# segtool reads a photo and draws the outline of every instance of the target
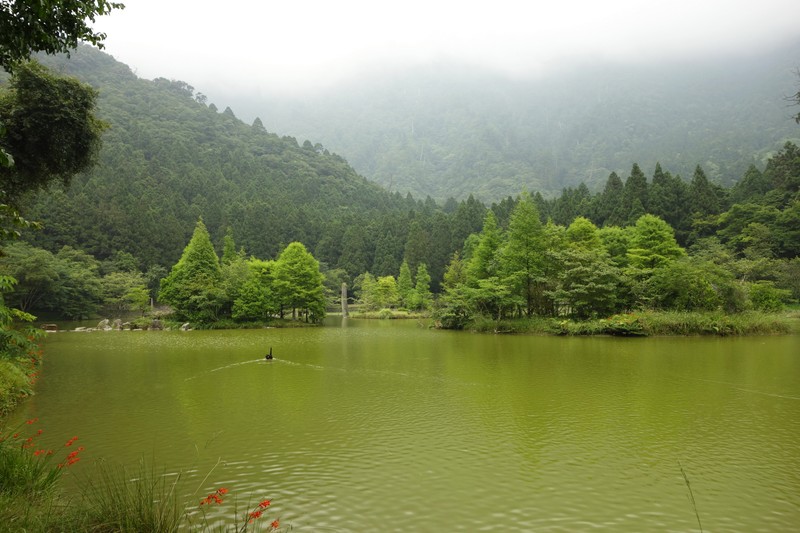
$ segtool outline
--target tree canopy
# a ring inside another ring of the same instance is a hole
[[[222,305],[222,296],[220,287],[222,279],[220,264],[206,228],[202,220],[198,220],[194,232],[179,261],[175,264],[167,277],[162,280],[159,295],[160,301],[170,304],[179,315],[188,319],[201,322],[209,322],[215,320]]]
[[[0,68],[13,72],[17,63],[28,59],[34,52],[44,52],[50,54],[72,51],[82,40],[103,49],[104,33],[94,31],[88,23],[95,21],[96,17],[109,14],[113,9],[123,9],[125,4],[103,0],[9,0],[0,3]]]
[[[6,128],[6,134],[0,138],[0,146],[13,157],[13,165],[0,167],[0,187],[4,198],[14,200],[24,192],[44,188],[55,179],[67,185],[73,176],[90,168],[95,162],[101,143],[101,134],[105,124],[94,116],[97,92],[88,85],[74,78],[54,74],[35,61],[20,65],[15,71],[8,88],[0,91],[0,120]]]
[[[325,302],[323,280],[323,276],[319,270],[319,264],[301,242],[292,242],[284,249],[276,260],[274,272],[274,284],[281,306],[292,310],[292,314],[295,318],[299,312],[309,320],[316,322],[321,320],[325,314]]]

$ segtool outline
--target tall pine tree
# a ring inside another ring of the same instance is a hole
[[[197,223],[191,239],[185,248],[180,259],[172,268],[168,276],[161,280],[159,300],[172,306],[176,314],[180,317],[199,322],[210,322],[216,320],[219,309],[223,306],[225,298],[224,292],[221,287],[222,275],[219,261],[204,223],[201,218]]]

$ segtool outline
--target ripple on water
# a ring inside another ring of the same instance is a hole
[[[708,351],[686,355],[686,343],[663,339],[642,342],[611,339],[548,339],[446,334],[374,325],[361,328],[253,332],[79,337],[71,349],[50,354],[41,390],[29,404],[36,414],[79,433],[89,452],[108,457],[159,450],[169,461],[182,460],[198,493],[227,485],[242,504],[272,498],[271,514],[304,531],[697,531],[697,523],[680,466],[689,478],[705,530],[787,531],[800,521],[800,458],[796,452],[800,418],[798,367],[782,347],[773,353],[758,345],[757,358],[725,341],[692,343]],[[273,346],[277,358],[268,364],[260,360],[264,347]],[[227,509],[214,509],[219,525],[228,520]],[[766,341],[785,347],[780,338]]]

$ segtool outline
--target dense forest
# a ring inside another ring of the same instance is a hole
[[[98,310],[101,303],[107,311],[146,310],[150,296],[172,304],[182,317],[204,322],[230,318],[247,321],[282,315],[287,308],[318,318],[324,316],[323,283],[330,302],[342,281],[353,284],[365,309],[398,308],[433,310],[433,292],[441,293],[436,311],[444,327],[461,327],[473,316],[569,316],[580,319],[643,308],[694,311],[724,310],[730,313],[752,309],[774,311],[800,298],[800,148],[788,143],[763,172],[753,168],[731,190],[711,185],[698,166],[689,184],[657,167],[650,181],[635,164],[625,182],[612,173],[603,192],[592,196],[582,187],[567,190],[554,201],[526,193],[488,207],[471,198],[456,205],[448,212],[423,202],[407,212],[376,215],[361,237],[346,247],[348,262],[339,261],[337,269],[322,265],[299,243],[292,243],[275,258],[250,256],[236,244],[231,229],[222,240],[221,263],[202,221],[169,277],[162,265],[152,265],[143,273],[138,259],[122,249],[102,261],[66,245],[55,253],[23,243],[9,244],[0,265],[19,282],[8,298],[23,310],[47,309],[76,318]],[[204,270],[199,277],[175,283],[202,227]],[[368,239],[369,229],[395,220],[408,222],[408,231]],[[307,272],[296,281],[288,272]],[[284,267],[294,253],[293,267]]]
[[[766,54],[732,58],[720,57],[697,59],[693,62],[632,65],[600,63],[565,65],[533,79],[513,78],[481,68],[447,65],[367,72],[356,81],[320,92],[300,95],[238,94],[235,86],[219,90],[220,98],[245,117],[261,116],[266,128],[316,140],[345,157],[357,171],[393,191],[444,201],[450,196],[463,200],[470,194],[489,203],[517,193],[524,187],[552,198],[564,187],[585,183],[593,193],[599,191],[610,172],[624,173],[634,160],[647,170],[657,163],[687,178],[700,163],[711,182],[730,187],[753,164],[760,166],[788,140],[800,141],[784,97],[795,94],[798,45]]]
[[[160,282],[179,259],[200,218],[218,255],[224,255],[226,239],[235,242],[239,257],[274,262],[290,243],[300,243],[318,262],[330,295],[345,281],[358,291],[383,277],[399,278],[403,269],[429,279],[407,301],[431,303],[428,295],[448,288],[447,276],[455,259],[469,263],[487,229],[487,213],[492,212],[497,231],[493,250],[499,261],[521,202],[534,207],[539,224],[566,235],[578,219],[596,229],[605,255],[620,276],[614,290],[632,286],[620,281],[636,248],[634,234],[644,214],[662,221],[683,256],[698,257],[710,254],[731,279],[746,283],[762,281],[777,291],[773,296],[782,302],[799,296],[794,273],[800,248],[799,150],[789,142],[761,167],[750,165],[731,188],[713,183],[699,164],[686,179],[656,164],[649,178],[637,163],[621,176],[611,171],[598,193],[584,184],[563,188],[558,196],[546,199],[538,190],[510,195],[488,206],[471,195],[459,202],[450,197],[444,204],[388,192],[355,173],[344,160],[320,145],[268,133],[259,119],[249,126],[236,118],[230,108],[220,112],[189,85],[181,81],[139,79],[127,67],[95,49],[83,46],[69,58],[48,58],[46,64],[90,83],[99,91],[98,114],[108,125],[98,163],[91,171],[75,176],[68,187],[54,187],[26,199],[23,210],[30,219],[42,221],[43,231],[25,230],[23,243],[9,246],[3,264],[18,280],[15,303],[28,310],[44,309],[80,317],[102,305],[141,306],[143,292],[158,299]],[[610,309],[590,309],[591,314],[649,304],[651,297],[621,299]],[[49,288],[42,293],[35,265],[50,265]],[[545,292],[557,294],[563,270],[552,270]],[[229,292],[216,311],[231,317],[236,294]],[[519,295],[502,306],[502,314],[520,314]],[[30,286],[37,287],[35,305],[26,300]],[[75,276],[94,279],[87,290]],[[498,282],[512,273],[501,269],[496,272]],[[551,302],[548,312],[568,312]],[[402,306],[403,298],[388,303]],[[523,315],[534,311],[526,304]]]
[[[103,138],[103,148],[95,169],[73,180],[70,187],[63,190],[54,189],[33,199],[25,208],[31,219],[44,221],[46,232],[31,237],[37,242],[70,245],[104,259],[117,250],[129,251],[146,264],[173,264],[186,242],[198,217],[202,216],[217,241],[229,225],[251,253],[274,256],[282,242],[306,241],[308,234],[320,234],[334,220],[346,220],[349,212],[368,214],[395,206],[398,200],[358,175],[342,159],[308,143],[301,146],[292,138],[281,138],[265,131],[258,121],[251,125],[242,124],[228,109],[220,113],[212,106],[203,105],[203,95],[196,95],[187,83],[159,79],[152,81],[138,79],[129,68],[95,49],[81,46],[71,57],[43,58],[43,62],[55,70],[76,76],[99,90],[98,116],[110,125]]]

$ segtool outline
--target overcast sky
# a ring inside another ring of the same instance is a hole
[[[226,86],[244,91],[298,91],[326,86],[378,65],[425,63],[450,59],[499,69],[514,75],[546,74],[548,68],[568,61],[605,60],[618,62],[669,61],[715,54],[748,54],[800,40],[800,0],[550,0],[499,0],[470,2],[466,0],[225,0],[126,0],[126,8],[99,19],[94,28],[107,33],[106,51],[129,65],[143,78],[164,77],[186,81],[205,93]]]

